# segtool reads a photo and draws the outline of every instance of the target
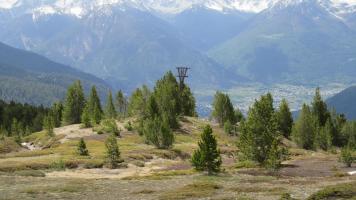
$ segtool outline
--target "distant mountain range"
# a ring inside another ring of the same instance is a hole
[[[270,82],[278,82],[291,81],[301,83],[318,83],[324,80],[330,81],[341,80],[355,80],[354,75],[356,71],[356,32],[349,27],[341,20],[330,12],[317,1],[310,0],[306,1],[301,1],[297,4],[277,5],[264,11],[257,15],[251,20],[246,28],[236,36],[213,49],[209,51],[210,56],[228,69],[235,70],[236,73],[257,81]]]
[[[91,85],[96,85],[101,93],[102,96],[108,91],[109,87],[104,81],[91,75],[84,73],[72,68],[52,61],[42,56],[26,51],[13,48],[0,42],[0,99],[8,101],[13,100],[17,102],[28,103],[37,105],[41,104],[47,106],[56,101],[63,100],[68,86],[78,79],[82,81],[83,85],[87,91]]]
[[[356,81],[356,3],[352,0],[110,0],[106,1],[98,0],[3,0],[0,4],[0,41],[15,47],[32,51],[43,55],[55,61],[71,66],[104,79],[114,88],[129,91],[142,84],[152,85],[166,70],[175,70],[176,66],[185,65],[191,68],[189,82],[193,88],[203,91],[207,89],[229,89],[247,82],[259,82],[264,84],[319,85],[326,83],[341,83],[352,86]]]

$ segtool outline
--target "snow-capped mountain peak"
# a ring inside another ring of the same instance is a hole
[[[26,7],[26,10],[31,10],[38,15],[44,15],[58,13],[70,14],[75,16],[80,17],[95,9],[105,6],[110,6],[133,7],[137,9],[149,11],[164,14],[176,14],[192,8],[198,6],[222,12],[234,10],[244,12],[248,12],[257,13],[269,8],[277,6],[281,7],[299,4],[300,3],[314,0],[0,0],[0,9],[11,9],[17,7]],[[348,13],[356,11],[356,0],[315,0],[326,7],[331,11],[338,14]]]

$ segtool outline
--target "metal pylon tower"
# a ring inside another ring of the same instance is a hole
[[[186,67],[177,67],[179,80],[180,80],[180,89],[182,90],[184,87],[184,82],[185,78],[189,77],[187,75],[187,73],[190,68]]]

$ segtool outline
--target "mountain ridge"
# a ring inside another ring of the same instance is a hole
[[[124,9],[127,7],[133,7],[141,10],[169,14],[177,14],[194,7],[199,6],[222,12],[237,11],[258,13],[264,10],[272,7],[276,5],[283,5],[299,3],[305,0],[168,0],[170,1],[162,0],[107,0],[109,1],[95,0],[86,1],[80,0],[73,0],[69,1],[59,0],[44,0],[40,1],[30,0],[3,0],[0,4],[0,9],[8,9],[19,8],[23,6],[32,6],[33,12],[45,14],[62,13],[69,14],[80,17],[97,8],[108,6],[120,6]],[[356,1],[352,0],[317,0],[317,1],[330,7],[334,12],[339,14],[356,11]]]
[[[0,98],[7,101],[13,100],[24,103],[28,103],[36,105],[42,104],[48,106],[52,104],[53,102],[63,100],[67,87],[76,80],[81,80],[84,88],[88,92],[90,85],[96,85],[100,92],[101,96],[104,96],[110,87],[102,80],[92,75],[81,72],[75,69],[52,61],[44,57],[34,53],[14,48],[0,42],[0,81],[1,85],[0,92]]]

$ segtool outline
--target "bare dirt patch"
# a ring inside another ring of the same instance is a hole
[[[89,136],[94,134],[92,128],[81,128],[81,125],[79,124],[74,124],[76,125],[71,125],[58,128],[56,128],[54,129],[54,133],[57,135],[63,135],[66,136],[59,141],[62,143],[63,143],[71,139],[79,138]]]
[[[144,166],[137,166],[133,164],[128,164],[127,168],[115,169],[100,168],[92,169],[78,169],[62,171],[58,171],[50,172],[46,174],[47,177],[58,178],[72,178],[95,179],[121,179],[131,177],[143,176],[147,176],[153,174],[153,173],[163,169],[168,165],[174,165],[177,161],[170,160],[159,158],[155,158],[148,162],[145,162]]]
[[[346,173],[350,171],[355,171],[356,167],[348,168],[344,167],[344,165],[338,161],[337,155],[327,155],[315,153],[313,155],[306,157],[290,161],[285,163],[285,168],[281,169],[280,174],[286,176],[312,177],[323,177],[334,176],[338,173]]]

